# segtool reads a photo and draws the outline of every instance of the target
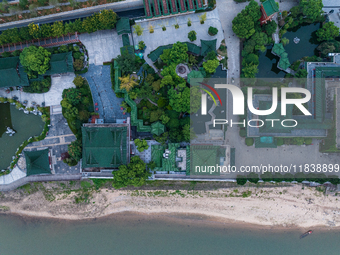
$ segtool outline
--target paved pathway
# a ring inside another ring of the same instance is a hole
[[[200,40],[210,40],[217,39],[216,47],[218,48],[224,38],[221,24],[218,12],[216,8],[215,10],[207,13],[207,19],[204,24],[200,24],[199,16],[203,13],[192,13],[184,15],[173,17],[166,16],[159,19],[151,20],[152,21],[145,20],[141,21],[137,21],[137,24],[140,24],[144,29],[143,33],[140,37],[133,33],[133,39],[135,46],[139,41],[143,41],[147,47],[144,54],[147,63],[150,63],[150,60],[148,60],[147,55],[158,47],[164,45],[173,44],[178,41],[183,42],[191,42],[188,38],[188,33],[193,30],[197,32],[197,39],[191,43],[201,46]],[[207,33],[210,26],[216,27],[219,31],[217,35],[211,36]],[[154,33],[150,34],[149,29],[148,29],[150,25],[154,26]],[[189,27],[187,26],[188,18],[190,18],[192,25]],[[175,29],[174,24],[179,24],[179,28]],[[162,31],[162,26],[166,26],[166,31]]]
[[[88,52],[89,56],[89,64],[101,65],[105,62],[110,62],[114,58],[120,55],[120,48],[123,47],[122,35],[118,35],[116,30],[114,29],[112,30],[104,30],[89,34],[87,33],[79,35],[79,39],[85,46]]]
[[[120,105],[124,98],[117,98],[112,88],[110,73],[110,66],[98,66],[91,64],[88,72],[82,75],[82,76],[86,78],[90,86],[93,98],[94,103],[99,104],[94,108],[98,108],[99,117],[104,119],[105,123],[114,123],[118,119],[126,119],[129,114],[124,115]]]
[[[46,93],[37,94],[39,93],[30,93],[22,92],[19,90],[14,90],[9,93],[7,93],[5,88],[0,88],[0,97],[4,97],[11,98],[15,95],[21,103],[26,100],[28,101],[27,107],[33,106],[31,102],[35,102],[41,106],[44,101],[46,106],[51,106],[60,105],[60,101],[62,100],[62,91],[67,88],[75,87],[73,80],[75,76],[74,73],[69,73],[64,75],[59,76],[52,76],[52,84],[50,90]]]
[[[80,180],[81,178],[81,174],[79,173],[80,174],[64,175],[48,175],[30,176],[21,178],[7,184],[1,184],[1,181],[0,184],[0,191],[8,191],[13,190],[28,183],[33,182],[40,182],[57,181],[61,181]]]

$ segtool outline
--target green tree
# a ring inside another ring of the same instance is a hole
[[[215,51],[212,51],[208,52],[208,53],[205,58],[207,60],[212,60],[216,59],[216,57],[217,55]]]
[[[258,3],[253,0],[251,0],[244,10],[243,10],[233,19],[232,24],[232,28],[234,32],[239,38],[243,38],[247,39],[255,33],[255,26],[259,24],[259,20],[261,16],[260,5],[259,7]]]
[[[72,142],[68,146],[68,152],[70,156],[71,157],[78,162],[82,157],[82,145],[81,140],[77,140],[79,139],[76,140]]]
[[[64,117],[68,120],[75,120],[78,116],[79,112],[77,108],[76,107],[72,107],[70,108],[65,110]]]
[[[245,66],[247,64],[251,64],[258,65],[259,63],[259,57],[255,54],[251,54],[247,55],[247,56],[243,58],[242,62],[242,66]]]
[[[116,13],[111,10],[107,10],[105,9],[100,12],[98,17],[99,25],[98,29],[102,30],[109,29],[113,29],[115,26],[118,17]]]
[[[258,65],[251,64],[247,64],[242,68],[242,72],[241,77],[246,78],[254,78],[255,76],[258,72]]]
[[[299,6],[302,13],[307,16],[307,18],[311,20],[312,21],[316,21],[321,15],[323,11],[322,12],[323,5],[322,0],[300,0]]]
[[[196,136],[192,127],[190,127],[190,124],[187,124],[183,126],[182,135],[182,137],[183,141],[190,142],[190,140],[195,138]]]
[[[41,36],[44,38],[47,38],[53,36],[52,29],[51,25],[49,24],[42,24],[40,28],[41,32]]]
[[[306,69],[299,69],[295,75],[295,77],[300,78],[307,78],[307,74],[308,74]]]
[[[190,41],[194,41],[198,38],[196,37],[197,33],[193,30],[189,32],[188,34],[188,38]]]
[[[190,112],[190,90],[187,86],[182,92],[174,90],[173,89],[168,91],[169,100],[169,104],[172,108],[174,110],[178,112]]]
[[[161,81],[160,86],[161,88],[165,86],[170,85],[170,86],[174,85],[174,82],[171,75],[166,75],[166,77],[165,75]]]
[[[168,123],[170,120],[170,119],[166,114],[162,114],[159,119],[163,122],[161,123],[164,124],[164,125]]]
[[[245,176],[241,175],[237,175],[236,181],[238,185],[242,185],[246,184],[247,180],[247,178]]]
[[[258,32],[254,34],[251,38],[251,39],[255,41],[256,45],[256,46],[260,46],[268,44],[268,38],[267,34],[266,34],[262,32]]]
[[[131,75],[128,75],[126,76],[119,77],[120,83],[120,89],[124,89],[128,92],[132,89],[137,85],[139,84],[135,81],[135,78],[130,76]]]
[[[191,87],[190,90],[190,111],[188,112],[193,113],[195,113],[200,109],[201,105],[201,93],[198,87]]]
[[[188,48],[187,44],[179,42],[176,42],[172,47],[170,51],[170,59],[171,63],[179,64],[180,63],[186,62],[188,58],[188,53],[187,55]]]
[[[64,89],[62,95],[63,98],[65,98],[74,106],[78,105],[81,101],[81,93],[79,89],[75,88],[70,88],[68,89]]]
[[[116,60],[121,70],[124,74],[130,74],[137,70],[139,66],[137,61],[136,60],[136,56],[134,55],[128,54],[125,54],[117,56]]]
[[[114,177],[113,182],[113,187],[117,189],[131,185],[138,187],[144,185],[146,181],[151,174],[146,170],[146,164],[137,156],[133,156],[130,161],[130,162],[127,166],[125,165],[121,165],[117,171],[113,171],[112,173]]]
[[[40,38],[41,36],[41,34],[40,29],[38,25],[33,23],[31,23],[28,25],[28,29],[30,30],[28,30],[30,35],[35,39]]]
[[[216,58],[215,60],[208,60],[208,61],[203,63],[203,66],[204,70],[208,73],[214,73],[219,64],[219,62]]]
[[[143,27],[139,24],[137,24],[133,26],[134,30],[133,32],[136,34],[138,35],[136,36],[141,36],[143,34],[144,28],[141,28]]]
[[[19,6],[23,9],[25,9],[28,4],[28,0],[19,0]]]
[[[25,69],[30,77],[34,77],[34,73],[43,74],[49,69],[50,65],[49,66],[50,56],[52,54],[42,47],[30,46],[23,50],[19,58],[21,63],[25,68]]]
[[[244,45],[244,47],[242,51],[242,56],[244,57],[249,54],[254,52],[255,47],[256,43],[254,40],[250,39],[246,41]]]
[[[208,34],[211,36],[213,36],[217,34],[218,33],[218,29],[214,27],[210,26],[208,30]]]
[[[149,146],[146,140],[135,139],[134,142],[137,147],[137,149],[139,152],[143,152],[143,151],[148,149],[149,147]]]
[[[284,37],[281,39],[281,43],[284,45],[282,46],[286,46],[289,42],[289,39],[285,37]]]
[[[329,23],[325,23],[322,28],[321,28],[316,31],[317,39],[319,42],[324,41],[334,40],[335,38],[335,37],[339,36],[339,28],[333,24],[335,23],[333,22],[327,22]]]
[[[152,161],[148,163],[147,166],[150,170],[154,170],[155,167],[156,169],[156,163],[153,161]]]
[[[64,35],[65,31],[64,33],[64,26],[62,21],[57,21],[52,24],[52,36],[56,37],[60,37],[60,36]]]
[[[74,78],[73,82],[77,88],[80,88],[84,85],[84,81],[83,77],[82,77],[78,75]]]

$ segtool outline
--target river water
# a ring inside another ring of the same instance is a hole
[[[27,218],[16,216],[0,215],[0,255],[7,255],[52,255],[56,254],[71,255],[79,255],[94,254],[98,255],[115,254],[140,255],[138,254],[159,255],[176,254],[180,255],[191,254],[226,254],[230,255],[253,254],[266,255],[295,254],[304,255],[323,254],[332,255],[339,254],[340,245],[339,238],[340,231],[314,230],[313,234],[303,239],[299,239],[302,230],[261,230],[220,223],[213,223],[197,218],[184,219],[179,216],[169,218],[151,217],[125,214],[97,220],[77,221],[61,221],[45,219]]]

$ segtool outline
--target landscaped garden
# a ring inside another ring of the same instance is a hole
[[[1,23],[15,21],[32,18],[39,17],[62,12],[69,11],[100,5],[116,2],[118,2],[118,0],[85,1],[79,2],[72,0],[39,0],[35,1],[29,0],[21,0],[13,4],[13,3],[9,4],[7,0],[3,0],[5,1],[0,2],[0,14],[5,14],[0,20]]]
[[[319,49],[320,45],[328,41],[333,41],[339,34],[339,30],[332,22],[324,23],[325,19],[322,9],[323,5],[321,0],[313,0],[311,1],[300,1],[299,5],[292,8],[289,12],[283,10],[282,15],[278,15],[279,31],[279,37],[288,55],[289,60],[292,62],[298,61],[305,57],[311,57],[319,52],[315,48]],[[259,19],[261,15],[260,7],[255,1],[251,1],[242,12],[237,15],[233,21],[233,30],[243,43],[242,58],[242,70],[241,77],[250,78],[256,77],[265,78],[277,78],[284,77],[286,74],[276,66],[280,58],[271,53],[273,43],[272,36],[277,27],[277,23],[273,20],[261,26]],[[322,61],[321,55],[316,55],[314,61]],[[261,71],[258,70],[258,64],[261,64]],[[294,43],[295,38],[299,43]],[[300,67],[297,66],[295,72]]]

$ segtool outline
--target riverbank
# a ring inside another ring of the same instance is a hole
[[[292,185],[288,187],[238,187],[222,187],[203,189],[204,183],[200,184],[198,188],[190,184],[177,190],[176,184],[170,184],[165,189],[160,187],[145,187],[141,190],[115,190],[109,186],[96,190],[81,189],[87,184],[73,184],[71,188],[67,182],[61,183],[33,184],[17,190],[2,194],[0,201],[0,209],[3,213],[29,216],[71,220],[80,220],[97,218],[124,212],[129,212],[152,216],[173,216],[177,214],[199,217],[225,223],[244,224],[249,224],[260,227],[291,228],[308,228],[314,226],[331,228],[340,226],[340,203],[337,196],[325,196],[322,191],[300,185]]]

